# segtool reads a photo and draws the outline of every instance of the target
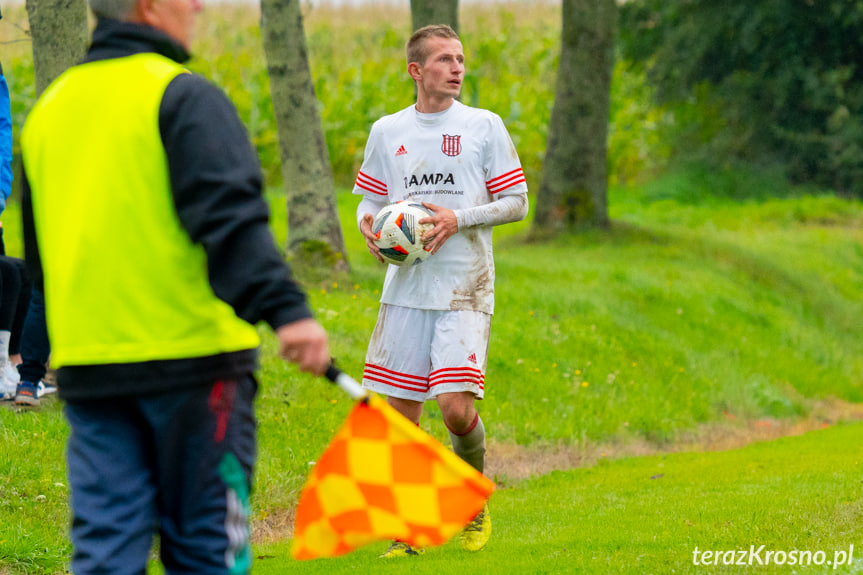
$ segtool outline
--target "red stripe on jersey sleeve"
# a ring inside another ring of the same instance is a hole
[[[487,181],[486,184],[488,191],[492,194],[494,194],[526,181],[522,168],[518,168],[507,173]]]
[[[387,195],[388,193],[387,187],[385,183],[376,179],[375,179],[360,171],[356,179],[356,185],[360,188],[378,195]]]

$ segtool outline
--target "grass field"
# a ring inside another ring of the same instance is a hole
[[[836,572],[863,572],[863,470],[860,463],[863,409],[863,204],[816,190],[789,190],[779,179],[734,169],[718,173],[691,166],[648,183],[639,183],[663,158],[662,111],[650,106],[639,78],[620,64],[615,71],[609,165],[611,182],[630,182],[610,190],[611,228],[538,244],[527,242],[528,221],[496,229],[497,292],[485,400],[480,406],[489,434],[489,473],[500,487],[492,501],[496,535],[486,552],[468,556],[452,544],[431,551],[409,567],[418,573],[674,573],[729,571],[735,567],[693,565],[693,551],[749,549],[825,551],[825,561],[853,543],[861,561]],[[287,559],[293,507],[305,475],[351,407],[348,398],[327,383],[301,375],[275,357],[273,338],[264,330],[259,400],[260,452],[253,503],[256,573],[403,573],[405,563],[385,564],[375,559],[384,544],[341,559],[298,564]],[[306,18],[312,67],[337,181],[346,186],[355,172],[371,120],[409,102],[400,62],[408,11],[335,12],[315,3]],[[519,148],[532,191],[538,186],[555,70],[559,19],[557,8],[516,1],[499,8],[473,7],[462,16],[470,73],[465,86],[466,102],[491,108],[503,116]],[[63,573],[70,552],[63,447],[67,432],[58,401],[49,400],[37,411],[0,410],[0,575]],[[254,8],[221,7],[207,10],[194,69],[222,84],[241,112],[267,172],[275,236],[285,246],[286,217],[277,161],[278,151]],[[357,200],[344,190],[337,194],[353,272],[306,288],[341,366],[358,377],[376,314],[384,269],[369,257],[352,222]],[[32,68],[21,32],[23,5],[3,9],[3,64],[11,85],[17,127],[32,103]],[[13,200],[3,218],[8,250],[21,252],[18,204]],[[428,405],[421,426],[443,441],[446,435],[436,405]],[[754,566],[758,572],[819,573],[833,570],[827,566]],[[730,451],[714,451],[810,430],[808,434]]]
[[[582,573],[648,574],[721,572],[751,568],[760,573],[813,573],[833,571],[832,563],[853,545],[856,562],[836,568],[838,573],[863,572],[863,499],[860,494],[863,465],[860,449],[863,424],[859,423],[720,453],[689,453],[605,462],[592,468],[553,473],[521,483],[493,495],[491,506],[495,536],[484,551],[475,555],[461,550],[455,542],[428,551],[419,559],[383,560],[376,557],[387,545],[372,546],[343,558],[305,562],[289,561],[287,543],[259,546],[256,572],[260,574],[401,573],[407,568],[416,575],[464,572],[487,574]],[[759,566],[758,561],[765,561],[768,551],[788,553],[794,550],[825,553],[806,563]],[[754,567],[727,566],[732,550],[735,563],[744,552],[748,563],[752,554]],[[704,566],[706,550],[723,552],[717,565]],[[693,563],[696,548],[699,565]]]
[[[495,317],[487,379],[487,398],[480,407],[490,435],[490,472],[501,489],[493,498],[500,540],[479,558],[469,558],[450,545],[425,557],[426,564],[449,570],[476,563],[479,572],[571,572],[686,572],[693,546],[740,545],[768,541],[774,550],[818,544],[830,551],[860,540],[861,471],[858,458],[863,426],[847,424],[861,415],[863,341],[856,326],[863,315],[863,205],[826,195],[766,199],[742,203],[698,190],[689,173],[636,189],[612,191],[613,229],[537,245],[525,242],[526,222],[496,231],[498,313]],[[274,357],[273,341],[266,333],[258,408],[261,446],[254,501],[255,546],[260,573],[283,571],[294,503],[306,473],[350,408],[350,400],[329,384],[300,375]],[[65,534],[68,515],[62,449],[66,432],[58,403],[49,401],[39,412],[0,409],[0,563],[15,573],[59,573],[70,549]],[[334,353],[345,370],[359,376],[366,344],[375,318],[383,269],[367,257],[351,223],[356,199],[344,192],[339,197],[353,272],[334,282],[307,286],[316,311],[331,335]],[[770,443],[732,454],[697,454],[615,461],[631,454],[711,449],[823,426],[831,429],[786,442]],[[335,563],[319,562],[290,568],[381,572],[373,548]],[[436,406],[429,405],[421,425],[442,441],[445,435]],[[276,235],[285,236],[282,195],[270,195]],[[585,469],[524,481],[525,477],[574,464]],[[663,472],[653,468],[673,463],[679,471],[655,481],[642,480]],[[524,531],[544,523],[566,529],[546,528],[528,537]],[[6,230],[12,251],[20,247],[14,228]],[[697,205],[685,194],[704,194]],[[821,489],[835,477],[835,489]],[[5,221],[14,221],[15,203]]]

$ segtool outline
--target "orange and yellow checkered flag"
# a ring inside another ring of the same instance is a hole
[[[443,544],[467,525],[480,510],[494,489],[492,482],[392,408],[381,398],[371,394],[355,405],[349,416],[313,469],[302,491],[297,509],[292,554],[297,560],[339,556],[376,541],[398,539],[418,548]]]

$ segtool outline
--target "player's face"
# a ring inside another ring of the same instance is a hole
[[[147,23],[169,35],[187,50],[189,50],[193,35],[196,16],[203,8],[203,0],[144,0],[146,6],[145,19]]]
[[[419,92],[431,100],[453,99],[459,96],[463,81],[465,71],[463,50],[461,42],[455,39],[432,37],[425,42],[430,54],[424,63],[416,67],[414,78],[417,82]]]

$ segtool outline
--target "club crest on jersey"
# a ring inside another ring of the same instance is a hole
[[[441,150],[445,155],[454,157],[459,155],[461,152],[460,135],[448,135],[444,134]]]

